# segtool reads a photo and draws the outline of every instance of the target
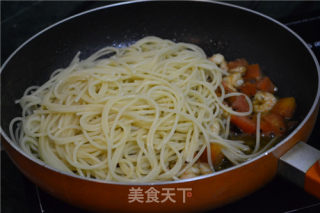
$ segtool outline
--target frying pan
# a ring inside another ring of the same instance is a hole
[[[24,175],[47,192],[71,204],[94,211],[123,211],[152,212],[177,211],[196,211],[221,206],[241,198],[253,192],[271,180],[276,175],[279,166],[281,174],[296,177],[295,181],[304,186],[306,190],[320,196],[318,163],[313,164],[319,157],[317,152],[299,141],[306,141],[312,130],[318,112],[320,91],[319,65],[315,57],[301,38],[283,25],[272,19],[254,11],[223,3],[204,1],[170,2],[139,1],[137,2],[127,2],[99,8],[73,16],[55,24],[35,35],[17,49],[3,65],[1,72],[2,85],[1,96],[1,133],[4,139],[2,144],[12,160]],[[298,107],[294,119],[300,123],[290,134],[274,147],[257,157],[234,167],[212,174],[185,180],[143,184],[121,183],[88,179],[58,171],[38,160],[30,159],[8,136],[8,127],[11,119],[19,115],[21,111],[14,101],[20,97],[28,86],[44,83],[55,69],[67,66],[77,52],[81,51],[81,58],[85,58],[102,47],[109,46],[124,47],[149,34],[176,41],[195,43],[205,50],[208,55],[219,52],[225,55],[229,61],[240,57],[246,58],[250,63],[259,63],[264,73],[270,77],[279,88],[279,97],[292,96],[296,98]],[[134,191],[146,192],[151,189],[158,192],[160,202],[147,202],[147,198],[140,201],[130,202],[129,195]],[[307,163],[302,157],[299,162],[306,162],[300,167],[300,172],[291,173],[295,161],[301,150],[306,153],[302,156],[310,156]],[[166,195],[171,193],[172,200],[163,201]],[[303,172],[307,172],[306,179]]]

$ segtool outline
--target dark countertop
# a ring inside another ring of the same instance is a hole
[[[87,1],[59,2],[28,1],[20,2],[15,1],[5,2],[1,2],[1,63],[22,43],[37,32],[54,23],[64,18],[82,11],[107,4],[104,2]],[[29,213],[44,212],[48,213],[55,212],[84,213],[84,211],[64,203],[56,199],[39,189],[22,175],[12,163],[5,152],[1,150],[1,212],[10,213],[31,212]],[[249,196],[236,202],[215,210],[215,212],[233,212],[237,211],[254,212],[320,212],[320,201],[281,177],[277,176],[270,182],[256,192]],[[235,3],[264,13],[273,17],[286,24],[306,40],[317,54],[318,59],[320,59],[320,52],[317,46],[320,39],[320,2],[252,2],[244,1]],[[318,120],[308,143],[320,150],[320,120],[318,116]]]

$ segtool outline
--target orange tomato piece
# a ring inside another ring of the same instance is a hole
[[[271,110],[271,112],[273,112],[279,115],[283,116],[283,117],[288,119],[292,117],[296,108],[296,102],[294,97],[285,97],[287,98],[283,98],[279,99],[275,105]]]
[[[247,70],[244,77],[244,80],[248,81],[249,80],[257,80],[261,78],[261,72],[259,64],[252,64],[247,66]]]
[[[263,133],[267,134],[271,134],[280,135],[284,134],[286,130],[286,126],[283,117],[275,113],[269,112],[270,113],[263,114],[261,117],[261,129]],[[262,124],[263,123],[265,124]]]

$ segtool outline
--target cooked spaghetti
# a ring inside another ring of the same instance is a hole
[[[211,156],[210,146],[214,144],[220,147],[224,157],[234,164],[240,163],[266,150],[270,146],[260,147],[260,113],[258,112],[255,149],[250,152],[250,148],[241,140],[231,140],[229,136],[230,130],[230,116],[247,116],[252,114],[253,106],[249,97],[237,91],[227,93],[222,83],[224,77],[231,74],[208,58],[202,49],[195,45],[187,43],[179,43],[154,37],[145,37],[129,47],[121,48],[105,47],[84,60],[79,60],[78,53],[68,67],[56,70],[47,82],[40,86],[33,86],[27,89],[21,99],[17,101],[22,106],[22,116],[13,119],[10,125],[11,138],[18,143],[25,152],[34,157],[59,170],[91,178],[124,182],[142,182],[176,180],[182,178],[199,160],[204,154]],[[226,99],[243,95],[249,106],[247,111],[235,110],[226,103]],[[215,166],[211,159],[207,157],[208,167],[206,171],[214,172]]]

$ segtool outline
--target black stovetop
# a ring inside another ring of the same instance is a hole
[[[107,4],[107,2],[83,1],[61,2],[63,1],[46,2],[42,1],[25,1],[21,2],[15,1],[1,1],[1,64],[20,45],[26,40],[37,32],[58,21],[73,14],[103,5]],[[12,163],[5,152],[1,150],[1,212],[6,213],[44,213],[68,212],[71,213],[85,213],[86,211],[76,208],[56,199],[44,192],[24,177]],[[320,201],[286,180],[278,176],[269,183],[251,195],[236,202],[215,210],[215,212],[320,212]],[[276,2],[242,1],[233,3],[259,11],[273,17],[281,22],[285,24],[299,34],[309,45],[320,61],[320,2]],[[308,143],[320,150],[320,120],[318,116],[318,120]]]

